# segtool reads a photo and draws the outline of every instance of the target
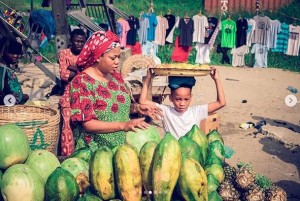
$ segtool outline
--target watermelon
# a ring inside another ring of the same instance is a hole
[[[38,173],[43,179],[46,184],[46,182],[48,177],[56,168],[60,166],[60,163],[58,159],[52,152],[45,150],[33,150],[29,155],[25,163],[26,164],[28,165]]]
[[[2,195],[5,201],[44,201],[44,192],[45,194],[44,187],[45,183],[39,174],[29,166],[26,164],[15,164],[7,169],[3,175],[0,188],[1,188]]]
[[[84,160],[80,158],[68,158],[61,163],[61,167],[69,172],[74,176],[79,187],[79,189],[80,193],[84,193],[85,191],[89,186],[90,185],[89,180],[89,164]]]
[[[157,143],[159,143],[161,139],[160,134],[156,127],[152,125],[150,125],[147,129],[143,130],[141,129],[137,129],[137,132],[131,131],[126,132],[125,140],[125,144],[128,144],[136,148],[137,153],[139,153],[141,148],[145,143],[149,141],[153,141]]]
[[[0,126],[0,169],[6,169],[12,165],[20,163],[23,163],[27,158],[29,154],[30,148],[28,139],[25,133],[20,127],[15,124],[5,124],[7,125]]]
[[[76,182],[75,178],[71,173],[64,169],[60,167],[58,167],[49,176],[45,185],[45,200],[50,201],[73,201],[78,199],[79,197],[79,188]]]

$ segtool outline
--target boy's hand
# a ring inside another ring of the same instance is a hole
[[[211,69],[210,75],[212,79],[216,81],[217,80],[219,79],[219,73],[217,69],[218,68],[212,67],[210,67]]]

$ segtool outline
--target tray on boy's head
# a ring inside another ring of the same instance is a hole
[[[172,63],[170,64],[160,64],[155,67],[151,68],[155,74],[159,75],[160,76],[205,76],[209,74],[211,70],[210,71],[210,66],[206,65],[196,65],[184,63]]]

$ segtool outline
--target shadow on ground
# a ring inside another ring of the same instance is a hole
[[[275,157],[277,157],[281,160],[287,163],[293,164],[297,167],[297,172],[292,174],[296,174],[296,178],[298,178],[298,182],[293,181],[289,180],[282,180],[276,183],[277,185],[281,187],[287,192],[288,196],[288,200],[300,200],[300,190],[299,192],[300,186],[299,178],[300,170],[300,147],[296,148],[292,150],[287,149],[284,145],[270,138],[265,137],[267,138],[261,138],[259,142],[263,145],[263,149],[262,150],[271,155]]]
[[[259,121],[265,120],[267,124],[271,125],[272,126],[283,127],[295,132],[300,133],[300,126],[283,120],[274,119],[266,118],[258,116],[252,116],[253,119]]]

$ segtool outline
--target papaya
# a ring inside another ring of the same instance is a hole
[[[90,176],[91,186],[94,191],[98,195],[104,200],[106,200],[114,198],[116,193],[115,190],[114,176],[113,163],[113,153],[111,149],[106,146],[102,146],[97,150],[96,150],[92,156],[90,163]]]
[[[99,196],[88,193],[85,193],[84,195],[80,197],[77,201],[103,201]]]
[[[185,200],[206,201],[208,201],[208,192],[207,177],[205,172],[199,162],[192,158],[189,158],[183,157],[181,165],[180,173],[178,181],[179,193],[184,199]]]
[[[199,145],[193,140],[189,138],[186,136],[181,136],[178,141],[180,146],[182,155],[186,157],[190,157],[194,159],[199,162],[202,167],[204,164],[204,159],[202,154],[201,153],[201,149]]]
[[[218,188],[220,184],[218,180],[216,179],[214,175],[210,174],[207,175],[208,191],[209,193],[213,191],[216,191]]]
[[[225,150],[224,145],[219,141],[218,140],[211,142],[209,145],[209,155],[214,155],[218,157],[224,164],[225,160]]]
[[[89,163],[90,160],[93,152],[91,149],[84,147],[77,149],[68,157],[71,158],[79,158],[84,160]]]
[[[213,153],[209,153],[207,160],[205,164],[205,167],[207,167],[213,164],[217,164],[223,166],[224,162],[223,160],[222,160],[217,156]]]
[[[181,151],[180,146],[178,142],[175,138],[170,132],[166,132],[164,137],[157,146],[154,152],[153,164],[152,175],[152,183],[154,195],[154,201],[170,201],[177,181],[179,176],[181,164]]]
[[[155,149],[158,144],[156,142],[152,141],[149,141],[143,145],[140,151],[139,157],[139,161],[141,169],[142,179],[142,183],[145,191],[148,197],[149,199],[150,197],[150,192],[154,191],[153,190],[152,185],[152,173],[153,161],[153,157]]]
[[[193,140],[200,146],[201,150],[202,157],[204,161],[203,164],[203,166],[206,162],[208,154],[208,141],[206,135],[202,132],[198,126],[198,125],[195,124],[191,129],[191,130],[187,132],[186,136]]]
[[[60,167],[57,167],[49,176],[45,185],[45,200],[50,201],[73,201],[78,199],[79,197],[79,188],[76,181],[75,177],[68,171]]]
[[[216,140],[221,142],[223,145],[224,143],[223,137],[219,134],[220,133],[216,130],[212,130],[214,131],[209,132],[207,135],[208,142],[209,144],[214,141],[216,141]]]
[[[205,168],[205,171],[207,175],[210,174],[211,174],[217,179],[219,183],[222,183],[223,182],[225,178],[225,174],[222,166],[218,164],[213,164]]]
[[[118,191],[120,196],[123,201],[140,201],[142,198],[142,179],[140,166],[139,161],[138,154],[135,148],[128,144],[120,145],[115,154],[114,159],[115,177]]]
[[[209,201],[222,201],[223,200],[221,196],[216,192],[218,191],[213,191],[209,193],[208,196]]]

